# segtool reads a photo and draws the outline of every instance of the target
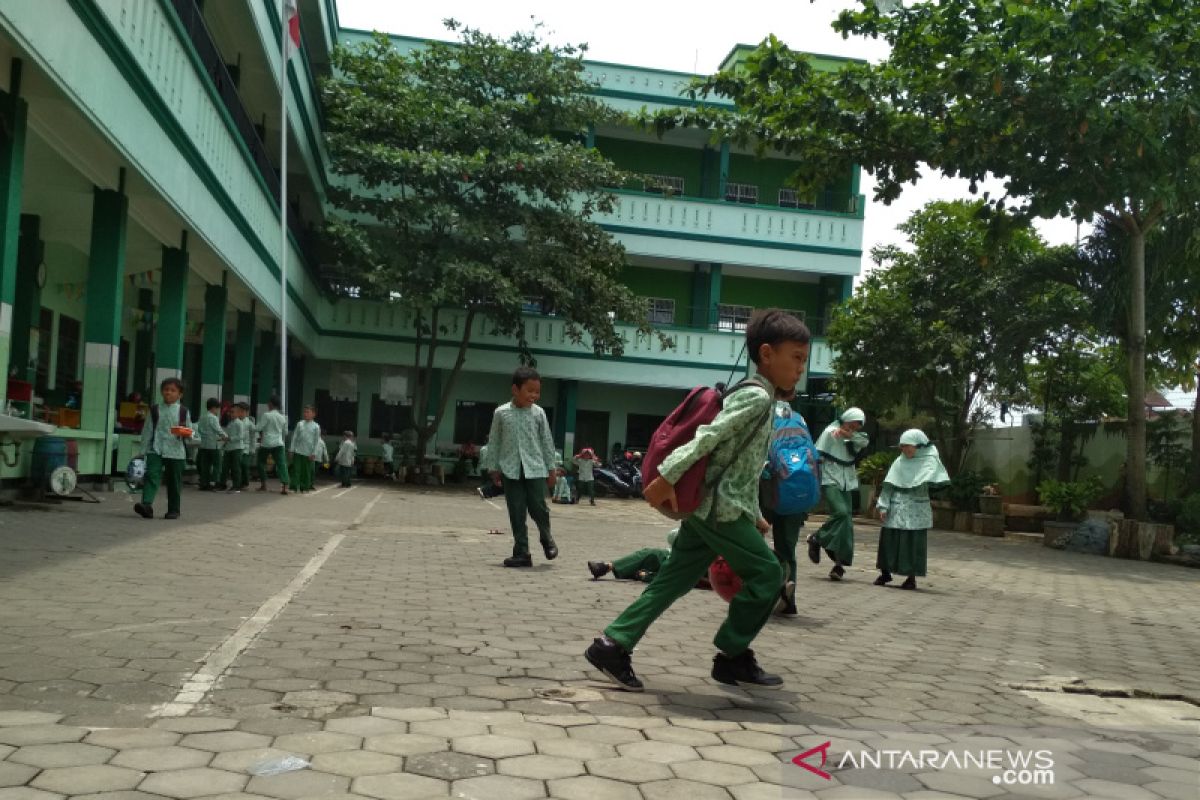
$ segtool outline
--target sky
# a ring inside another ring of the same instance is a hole
[[[440,39],[453,38],[441,22],[448,17],[499,36],[530,28],[533,20],[543,23],[543,38],[556,44],[589,44],[587,58],[646,67],[711,74],[735,43],[756,44],[772,33],[794,49],[877,61],[887,55],[886,43],[858,38],[845,40],[830,27],[840,10],[859,6],[848,0],[761,0],[747,7],[709,0],[695,0],[689,4],[615,0],[600,4],[566,3],[559,0],[444,0],[434,3],[413,3],[396,0],[337,0],[340,23],[345,27]],[[873,181],[869,175],[863,176],[862,189],[867,198],[863,254],[880,244],[904,244],[904,237],[895,228],[910,214],[932,200],[971,197],[965,181],[949,180],[933,173],[907,189],[890,207],[871,200]],[[1075,223],[1065,219],[1041,221],[1036,226],[1050,244],[1074,243],[1077,231]],[[1002,186],[997,180],[980,188],[999,195]],[[865,254],[863,269],[872,265]],[[746,7],[751,13],[735,12]]]

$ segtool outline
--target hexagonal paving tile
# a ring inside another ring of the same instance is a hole
[[[454,752],[435,752],[413,755],[406,758],[404,764],[405,771],[430,777],[450,781],[493,774],[496,769],[492,760],[478,756]]]
[[[753,782],[758,779],[754,773],[745,767],[737,765],[710,761],[686,762],[675,762],[670,765],[677,777],[702,783],[723,786],[731,786]]]
[[[0,800],[62,800],[63,795],[32,788],[27,786],[7,788],[0,789]]]
[[[151,727],[184,734],[233,730],[238,724],[238,720],[219,717],[194,717],[166,718],[155,721]]]
[[[377,752],[355,750],[321,754],[314,757],[312,761],[312,769],[353,778],[369,775],[383,774],[400,771],[404,763],[400,757]]]
[[[730,745],[721,745],[696,748],[703,759],[711,761],[716,761],[750,767],[762,764],[777,764],[779,760],[772,754],[764,751]]]
[[[40,724],[0,728],[0,744],[4,744],[19,747],[35,745],[80,742],[88,732],[87,728],[48,724]]]
[[[263,763],[289,757],[296,757],[308,760],[307,756],[273,748],[258,748],[260,749],[233,751],[216,754],[210,765],[213,769],[219,769],[240,774],[249,774],[252,768]]]
[[[469,736],[453,739],[452,748],[458,752],[495,759],[534,754],[535,750],[533,742],[523,739],[487,734],[489,735]]]
[[[35,788],[71,795],[109,791],[121,791],[135,788],[145,776],[144,772],[107,765],[93,765],[45,770],[30,784]]]
[[[372,716],[355,717],[334,719],[327,721],[324,729],[329,732],[342,733],[363,737],[408,732],[408,723],[402,721]]]
[[[505,759],[499,762],[499,770],[501,774],[540,780],[575,777],[586,773],[583,762],[573,759],[544,755],[531,755]]]
[[[44,712],[20,710],[0,711],[0,727],[36,725],[51,725],[63,719],[63,715]]]
[[[641,783],[659,780],[668,780],[675,776],[668,764],[659,763],[624,757],[614,757],[587,761],[587,772],[597,776],[635,783]],[[693,764],[698,762],[689,761],[680,763]]]
[[[467,800],[535,800],[546,796],[542,782],[503,775],[493,775],[484,777],[474,778],[453,782],[452,792],[455,797]]]
[[[22,786],[29,782],[38,772],[38,768],[23,765],[0,762],[0,787],[17,787]]]
[[[678,779],[642,784],[638,787],[646,800],[728,800],[729,795],[724,788],[707,784]]]
[[[657,741],[642,741],[617,746],[622,757],[633,758],[661,763],[672,763],[682,761],[696,760],[700,758],[696,750],[689,746]]]
[[[445,751],[450,746],[445,738],[415,734],[390,734],[382,736],[371,737],[365,740],[364,748],[368,750],[403,756],[425,753]]]
[[[204,767],[214,758],[211,752],[176,746],[150,748],[135,748],[122,751],[110,762],[116,766],[121,766],[148,772],[156,772]]]
[[[629,783],[592,776],[584,776],[550,781],[549,786],[552,795],[563,800],[641,800],[641,795],[637,788]]]
[[[146,778],[138,788],[142,791],[174,798],[187,799],[209,795],[238,792],[247,784],[247,776],[209,768],[195,768],[175,771],[155,773]]]
[[[362,741],[361,737],[340,733],[324,732],[288,734],[274,739],[273,747],[295,753],[308,755],[349,750],[358,748]]]
[[[129,729],[114,728],[93,731],[83,740],[87,743],[119,750],[134,748],[153,748],[174,745],[182,738],[182,734],[169,731],[149,728]]]
[[[34,745],[21,748],[7,757],[9,761],[42,768],[52,768],[103,764],[109,761],[115,751],[108,748],[78,743],[64,743],[60,744]]]
[[[344,776],[308,770],[302,770],[271,776],[257,776],[252,778],[245,790],[250,793],[287,800],[296,800],[342,794],[348,791],[351,780]]]
[[[445,781],[438,780],[423,776],[401,773],[360,777],[354,781],[351,788],[354,793],[387,800],[410,800],[411,798],[445,796],[449,790],[449,784]]]
[[[567,733],[570,737],[616,745],[626,744],[645,741],[645,736],[638,730],[603,724],[576,726],[568,729]]]
[[[271,746],[271,737],[259,734],[255,734],[237,731],[192,734],[184,737],[179,746],[215,752],[223,752],[261,748]]]

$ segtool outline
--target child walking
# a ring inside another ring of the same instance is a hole
[[[221,469],[222,461],[221,444],[227,438],[220,424],[219,416],[221,404],[217,398],[209,398],[206,402],[206,410],[200,419],[198,427],[200,442],[200,447],[197,456],[197,467],[199,491],[212,491],[221,481]]]
[[[396,474],[396,470],[394,460],[394,447],[391,442],[390,435],[385,433],[382,438],[381,451],[381,455],[383,466],[385,476],[391,480],[395,480]]]
[[[267,473],[266,462],[268,457],[272,458],[276,467],[277,476],[282,485],[281,494],[288,495],[289,476],[285,454],[284,443],[288,426],[288,420],[279,409],[281,404],[278,396],[272,396],[268,401],[268,410],[256,424],[256,433],[260,436],[261,442],[258,452],[258,465],[260,481],[259,491],[267,491]]]
[[[496,409],[491,427],[485,469],[491,474],[494,484],[503,486],[514,542],[513,555],[502,562],[505,567],[532,567],[532,558],[529,547],[526,515],[532,517],[539,531],[539,537],[546,560],[554,560],[559,554],[551,534],[550,514],[546,501],[547,488],[553,489],[556,457],[554,444],[545,412],[536,402],[540,399],[541,383],[539,372],[529,367],[520,367],[513,374],[511,385],[512,400]]]
[[[883,522],[878,549],[876,567],[881,572],[874,585],[885,585],[893,580],[893,572],[908,576],[900,588],[910,590],[917,589],[915,577],[925,577],[927,565],[927,530],[932,527],[932,513],[928,489],[933,486],[949,483],[949,478],[936,447],[920,429],[909,429],[900,438],[901,456],[892,464],[884,481],[877,504]]]
[[[866,416],[860,408],[849,408],[823,430],[815,445],[821,459],[822,488],[829,515],[824,525],[808,538],[808,555],[813,564],[818,564],[822,547],[834,564],[829,576],[832,581],[840,581],[845,573],[844,567],[852,564],[854,551],[854,533],[852,511],[852,496],[859,486],[856,465],[869,441],[867,434],[861,430]]]
[[[162,402],[152,406],[149,419],[142,429],[141,450],[146,462],[146,470],[141,502],[134,505],[134,511],[147,520],[154,516],[153,505],[160,483],[164,481],[168,500],[166,519],[178,519],[181,511],[181,482],[186,459],[185,442],[196,438],[189,411],[179,402],[185,387],[180,379],[172,377],[163,380],[160,386]]]
[[[743,588],[730,602],[727,616],[713,640],[718,652],[713,661],[712,678],[724,684],[778,687],[783,680],[762,670],[750,645],[768,619],[779,596],[783,573],[778,560],[761,535],[768,529],[759,514],[759,484],[772,427],[771,413],[777,389],[792,392],[807,364],[811,335],[803,323],[784,311],[773,309],[756,313],[746,328],[747,351],[759,371],[753,380],[726,394],[723,408],[709,425],[699,426],[694,439],[668,455],[659,468],[660,475],[643,492],[651,506],[679,511],[674,485],[689,468],[708,455],[705,496],[698,510],[683,521],[668,560],[641,596],[612,622],[584,653],[590,664],[616,683],[634,692],[644,688],[631,666],[631,653],[648,629],[674,601],[693,588],[718,556],[722,556],[743,582]]]
[[[237,403],[231,409],[231,417],[224,430],[226,438],[222,484],[228,480],[229,486],[227,493],[240,493],[246,482],[246,450],[251,433],[250,426],[245,413],[243,404]]]
[[[342,487],[351,488],[357,453],[354,433],[350,431],[343,431],[343,438],[335,457],[337,469],[337,475]]]
[[[290,449],[291,461],[290,475],[291,477],[290,488],[301,493],[305,493],[313,489],[314,463],[316,459],[317,444],[320,439],[320,427],[315,420],[316,414],[315,406],[307,405],[303,408],[303,419],[298,423],[293,431]]]
[[[573,458],[578,470],[579,502],[582,502],[584,491],[588,494],[590,505],[595,506],[595,490],[594,467],[600,462],[591,448],[586,447]]]

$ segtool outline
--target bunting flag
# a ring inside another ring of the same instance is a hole
[[[155,284],[154,270],[142,273],[132,274],[128,276],[129,285],[132,289],[143,288],[153,288]]]

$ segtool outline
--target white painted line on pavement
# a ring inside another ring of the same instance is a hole
[[[361,511],[351,524],[350,528],[352,529],[356,528],[364,521],[378,501],[382,498],[383,493],[379,492]]]
[[[485,498],[485,502],[492,507],[497,510],[501,510],[499,506],[492,501]]]
[[[222,675],[315,575],[345,537],[345,533],[336,533],[325,544],[281,591],[269,599],[227,639],[207,654],[201,667],[185,680],[175,699],[154,709],[149,716],[162,717],[181,717],[191,712],[213,688]]]
[[[314,491],[309,494],[311,495],[315,495],[325,491],[335,486],[335,484],[329,484],[322,488]]]
[[[356,486],[351,486],[353,487],[348,488],[337,494],[333,495],[333,498],[336,499],[341,497],[357,488]]]

